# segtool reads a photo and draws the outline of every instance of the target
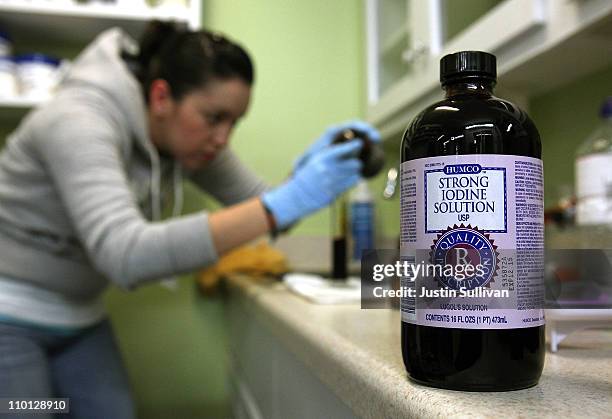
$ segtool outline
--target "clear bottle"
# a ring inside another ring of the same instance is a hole
[[[348,231],[347,219],[348,207],[346,195],[339,197],[332,207],[332,270],[331,277],[334,279],[346,279],[348,275],[348,239],[347,235]],[[373,140],[364,132],[354,129],[346,129],[338,134],[332,141],[334,144],[346,142],[355,139],[359,139],[364,143],[359,156],[363,164],[361,174],[365,178],[370,178],[377,175],[384,166],[385,158],[384,152],[381,145]]]
[[[351,193],[349,198],[350,208],[350,215],[352,242],[352,256],[353,260],[360,261],[364,250],[375,249],[374,214],[374,200],[366,181],[362,179]]]
[[[444,274],[417,277],[415,284],[402,277],[402,287],[414,287],[417,297],[401,298],[402,355],[410,378],[425,385],[467,391],[500,391],[524,388],[537,384],[543,368],[545,351],[543,304],[543,210],[541,144],[537,129],[525,112],[512,103],[492,96],[496,78],[496,61],[494,56],[485,52],[464,51],[442,57],[440,64],[440,80],[446,95],[445,99],[428,107],[415,118],[404,134],[401,147],[401,256],[403,260],[441,265],[444,261],[456,267],[467,262],[487,268],[467,278]],[[475,298],[418,298],[425,284],[458,292],[461,287],[470,290],[508,290],[509,298],[491,298],[483,302]]]
[[[577,150],[575,168],[576,179],[575,183],[577,203],[576,214],[576,223],[581,225],[607,224],[612,223],[612,97],[608,97],[602,105],[600,113],[602,120],[599,125]]]

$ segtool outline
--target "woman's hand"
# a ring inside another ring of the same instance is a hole
[[[380,133],[371,125],[363,121],[357,120],[352,121],[329,127],[317,140],[309,146],[306,150],[294,163],[293,169],[294,173],[298,169],[313,155],[330,145],[336,136],[345,130],[352,129],[365,132],[374,142],[380,142],[381,138]]]
[[[245,243],[270,230],[282,230],[304,217],[330,204],[342,193],[356,184],[361,178],[362,163],[358,156],[363,143],[360,139],[336,145],[331,145],[334,138],[343,131],[350,128],[366,132],[373,141],[380,141],[380,134],[370,125],[361,121],[353,121],[330,128],[295,162],[293,175],[286,182],[258,197],[216,212],[210,215],[208,220],[215,248],[219,254]],[[269,221],[267,209],[274,219]]]
[[[354,140],[346,143],[328,146],[312,153],[309,158],[300,165],[289,180],[280,186],[262,195],[262,202],[273,214],[277,228],[282,229],[292,224],[302,218],[332,203],[336,197],[356,184],[361,178],[360,174],[362,163],[357,156],[363,144],[361,140]]]

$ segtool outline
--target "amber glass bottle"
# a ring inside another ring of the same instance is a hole
[[[492,54],[474,51],[464,51],[443,57],[440,62],[440,80],[446,95],[445,99],[428,107],[415,118],[404,134],[401,146],[402,177],[401,214],[401,236],[402,258],[419,262],[419,255],[427,255],[429,263],[440,262],[481,264],[484,269],[471,277],[459,279],[450,275],[418,280],[414,283],[416,297],[402,299],[402,350],[404,362],[411,379],[430,386],[467,391],[499,391],[525,388],[537,384],[543,368],[545,348],[543,306],[543,215],[541,145],[538,131],[526,113],[510,102],[492,96],[496,80],[496,60]],[[423,283],[451,290],[507,291],[509,296],[485,298],[467,297],[420,300],[418,296]]]

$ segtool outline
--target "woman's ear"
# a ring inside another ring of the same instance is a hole
[[[171,89],[168,83],[163,79],[156,79],[150,84],[149,95],[149,109],[153,116],[163,117],[171,113],[173,108],[174,102],[171,93]]]

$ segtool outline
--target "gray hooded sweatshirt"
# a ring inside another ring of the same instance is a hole
[[[182,174],[174,162],[161,159],[150,141],[146,119],[146,109],[140,86],[120,56],[120,51],[136,47],[134,42],[119,29],[111,29],[101,34],[74,62],[60,89],[51,101],[31,112],[9,138],[0,158],[0,277],[84,302],[96,299],[107,285],[109,280],[125,288],[130,288],[148,281],[199,269],[217,260],[205,212],[159,221],[162,194]],[[225,204],[233,204],[262,193],[267,186],[228,149],[221,153],[203,170],[186,174],[199,186]]]

